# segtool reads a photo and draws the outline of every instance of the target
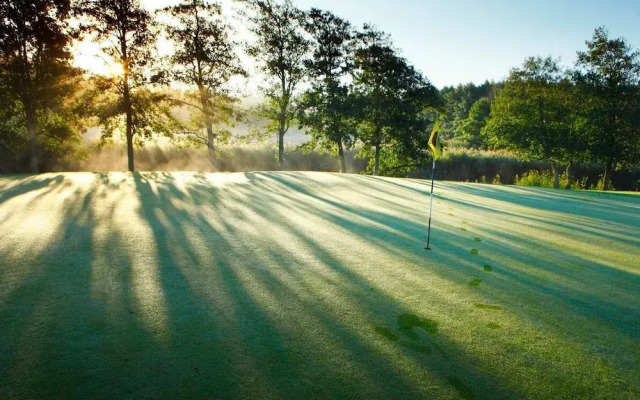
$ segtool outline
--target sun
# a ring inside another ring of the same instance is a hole
[[[99,44],[94,42],[89,39],[77,42],[73,45],[71,50],[73,55],[73,65],[84,70],[89,74],[94,75],[98,75],[112,77],[124,75],[124,69],[122,64],[105,54],[102,50]]]

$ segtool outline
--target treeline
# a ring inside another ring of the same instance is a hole
[[[262,95],[266,101],[252,113],[266,123],[261,126],[261,135],[277,134],[280,150],[278,156],[279,168],[285,167],[284,141],[291,126],[299,126],[313,138],[305,147],[309,151],[318,148],[339,154],[342,172],[346,171],[345,151],[360,143],[372,154],[372,172],[378,174],[382,151],[416,159],[428,159],[425,133],[443,104],[437,89],[398,52],[389,36],[369,24],[357,29],[347,21],[327,11],[316,9],[302,11],[287,0],[283,2],[252,0],[241,1],[244,19],[256,39],[250,43],[235,43],[232,39],[233,31],[219,3],[196,0],[182,0],[176,5],[151,13],[136,0],[36,0],[0,2],[0,59],[3,108],[0,115],[2,152],[7,156],[4,162],[16,170],[43,171],[62,158],[82,156],[81,135],[86,126],[97,125],[102,129],[104,143],[122,136],[128,148],[128,170],[135,170],[134,147],[157,135],[208,147],[211,169],[218,170],[217,147],[231,136],[229,126],[247,114],[238,108],[238,97],[231,92],[228,82],[235,76],[245,76],[249,74],[240,61],[237,48],[243,48],[256,62],[264,79]],[[81,38],[94,40],[122,71],[114,76],[89,76],[72,67],[70,45]],[[162,58],[157,53],[156,40],[163,33],[174,47],[173,55]],[[188,118],[176,116],[176,108],[187,110]]]
[[[86,158],[89,152],[82,139],[88,127],[100,127],[103,143],[126,142],[129,171],[135,170],[134,150],[160,135],[179,144],[205,147],[211,170],[219,170],[220,146],[232,139],[231,127],[239,121],[261,121],[252,132],[256,137],[278,138],[277,166],[287,168],[286,136],[292,126],[304,130],[312,139],[301,148],[306,151],[323,150],[337,155],[343,172],[347,170],[346,154],[357,147],[361,159],[368,160],[367,173],[402,176],[423,169],[430,159],[427,143],[429,130],[438,116],[444,119],[443,132],[449,146],[486,149],[509,149],[522,158],[550,163],[557,172],[582,162],[601,165],[604,186],[608,188],[612,171],[632,168],[640,163],[640,66],[638,55],[624,39],[610,39],[603,28],[597,29],[573,68],[564,71],[555,59],[530,58],[503,82],[438,89],[402,56],[389,36],[368,23],[358,28],[333,13],[321,9],[301,10],[289,0],[235,0],[242,10],[239,17],[252,34],[250,42],[241,44],[226,11],[219,3],[200,0],[180,0],[176,5],[153,12],[143,8],[138,0],[14,0],[0,3],[0,172],[40,172]],[[73,66],[72,44],[88,39],[98,43],[117,71],[109,76],[92,75]],[[229,84],[235,77],[261,76],[261,105],[247,110],[240,107],[240,95]],[[158,52],[157,41],[163,35],[172,45],[173,53],[163,56]],[[258,70],[249,70],[241,61],[241,52],[253,59]]]
[[[457,146],[478,149],[510,149],[526,160],[538,160],[549,164],[553,172],[555,187],[559,187],[559,178],[563,171],[571,181],[574,168],[582,170],[591,169],[593,164],[601,167],[600,187],[610,189],[612,173],[616,172],[627,177],[640,164],[640,54],[623,39],[610,39],[605,28],[597,28],[591,40],[586,42],[587,50],[577,52],[577,62],[570,68],[563,68],[555,58],[528,57],[521,67],[514,68],[504,82],[443,88],[441,92],[447,103],[447,117],[444,134]],[[639,182],[626,182],[625,188],[637,187]]]

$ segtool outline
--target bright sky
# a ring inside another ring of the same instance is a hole
[[[625,37],[635,48],[640,48],[640,1],[634,0],[405,0],[293,0],[300,8],[307,8],[313,6],[330,10],[358,25],[368,21],[391,34],[397,46],[403,50],[403,54],[438,87],[469,82],[480,83],[487,79],[498,80],[506,76],[511,68],[521,65],[526,57],[539,55],[561,57],[564,64],[572,64],[575,60],[576,51],[585,49],[585,41],[591,38],[596,27],[606,25],[612,37]]]
[[[304,9],[315,7],[329,10],[359,26],[366,22],[372,23],[390,34],[407,59],[420,70],[438,87],[470,82],[480,83],[486,80],[499,80],[505,77],[511,68],[521,65],[526,57],[538,55],[560,57],[565,65],[571,65],[575,60],[576,51],[585,49],[585,41],[591,38],[595,28],[603,25],[607,27],[611,37],[625,37],[634,48],[640,48],[640,1],[634,0],[384,0],[293,0],[295,4]],[[143,5],[151,9],[173,4],[177,0],[142,0]],[[228,5],[232,0],[224,0],[223,4]]]

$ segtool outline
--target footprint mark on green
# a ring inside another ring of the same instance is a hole
[[[481,285],[482,281],[483,280],[478,279],[474,279],[468,282],[468,286],[473,287],[477,287]]]
[[[434,334],[438,332],[438,323],[435,321],[428,318],[421,319],[417,316],[413,314],[403,314],[398,317],[397,324],[402,332],[408,337],[412,339],[417,339],[418,337],[414,330],[416,328],[421,328],[427,332]]]

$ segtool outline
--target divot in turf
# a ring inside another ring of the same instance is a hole
[[[427,333],[437,333],[438,329],[438,323],[428,318],[422,319],[413,314],[403,314],[398,317],[397,324],[402,332],[408,337],[414,339],[418,338],[417,334],[414,332],[414,328],[420,328],[424,329]]]

